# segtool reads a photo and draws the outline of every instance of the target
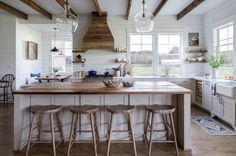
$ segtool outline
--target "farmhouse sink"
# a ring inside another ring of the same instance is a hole
[[[219,94],[227,96],[232,98],[236,97],[235,94],[236,96],[236,82],[219,82],[221,83],[217,83],[216,86],[216,93]]]

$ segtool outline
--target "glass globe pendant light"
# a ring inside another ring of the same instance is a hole
[[[78,17],[71,13],[71,10],[69,5],[68,0],[65,0],[64,10],[65,8],[63,15],[60,16],[56,18],[56,21],[59,29],[64,29],[62,28],[69,24],[72,26],[72,32],[75,32],[78,26],[79,21],[78,18]]]
[[[145,0],[143,0],[142,3],[142,11],[140,12],[136,15],[135,14],[134,21],[135,27],[137,32],[151,32],[153,30],[154,24],[153,17],[154,19],[154,17],[151,12],[146,9],[145,2],[146,4]]]
[[[59,50],[60,49],[56,48],[56,34],[57,28],[53,28],[55,32],[54,33],[54,48],[51,49],[51,52],[59,52]]]

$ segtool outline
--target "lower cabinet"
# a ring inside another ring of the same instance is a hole
[[[232,126],[236,132],[236,115],[236,112],[235,107],[236,109],[235,102],[236,102],[235,100],[224,96],[218,95],[217,95],[213,97],[212,109],[212,113],[213,117],[215,115],[232,125]]]
[[[202,82],[202,105],[206,110],[211,111],[212,96],[211,93],[211,84],[212,83],[208,82],[204,81],[206,82]]]

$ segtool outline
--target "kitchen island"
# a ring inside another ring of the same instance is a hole
[[[142,141],[142,138],[144,130],[144,123],[146,116],[145,106],[155,104],[168,104],[176,106],[176,111],[174,115],[178,142],[180,146],[185,150],[191,150],[191,139],[190,135],[191,117],[191,91],[184,88],[168,82],[136,82],[134,87],[126,88],[121,86],[114,88],[107,88],[101,83],[87,83],[57,82],[55,83],[46,83],[15,91],[14,120],[14,150],[18,151],[25,147],[27,140],[30,125],[31,117],[29,110],[29,107],[35,105],[61,105],[65,106],[64,111],[60,114],[63,126],[65,140],[68,140],[69,132],[71,121],[71,114],[67,108],[67,106],[80,105],[96,105],[100,107],[100,110],[97,114],[97,121],[99,129],[99,133],[101,141],[107,141],[108,121],[108,114],[106,111],[106,106],[111,105],[135,105],[137,109],[133,114],[133,124],[136,141]],[[79,129],[85,130],[90,128],[88,117],[81,116],[79,123]],[[121,115],[114,123],[114,127],[120,129],[125,129],[124,116]],[[129,137],[126,133],[117,135],[112,139],[125,139]],[[77,137],[83,140],[90,140],[93,138],[89,135],[83,135]],[[160,133],[155,137],[162,137],[166,134]],[[44,135],[45,139],[50,139],[50,136]],[[45,124],[43,128],[48,128],[48,124]],[[164,127],[160,123],[158,127]],[[159,123],[160,119],[156,120]]]

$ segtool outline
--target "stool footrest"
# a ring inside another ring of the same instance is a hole
[[[111,143],[133,143],[133,141],[131,140],[111,140]]]
[[[112,133],[116,132],[114,133],[125,132],[133,132],[129,130],[112,130]]]

